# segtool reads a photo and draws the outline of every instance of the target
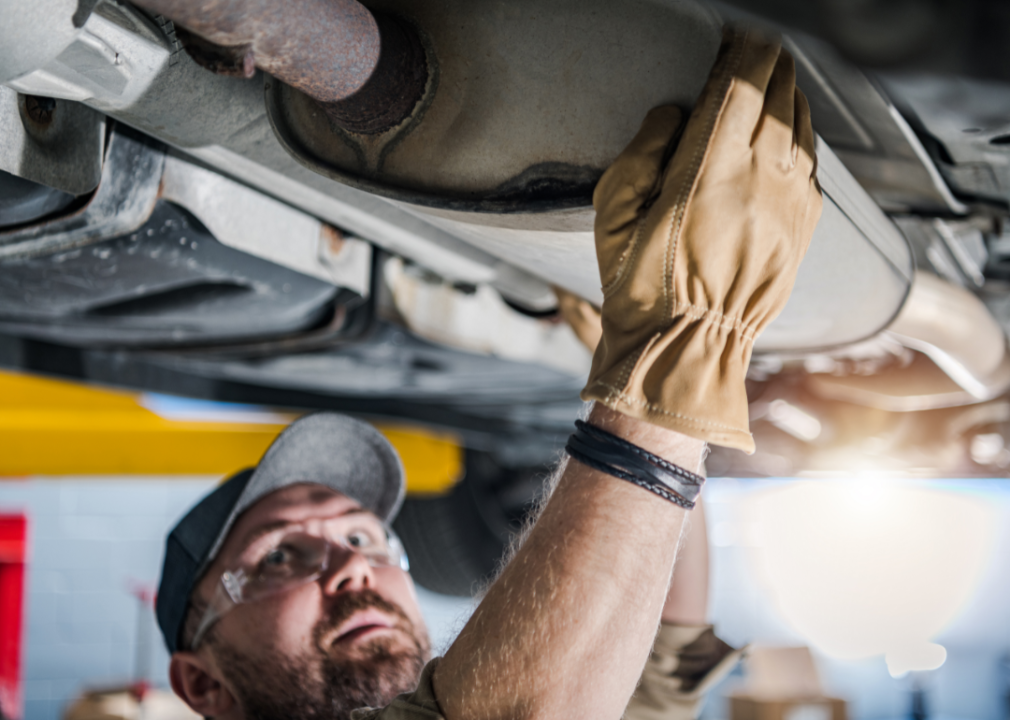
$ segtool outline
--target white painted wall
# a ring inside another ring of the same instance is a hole
[[[132,582],[157,583],[165,535],[171,526],[217,479],[146,478],[140,479],[64,478],[0,481],[0,512],[24,510],[29,515],[30,551],[28,582],[25,672],[26,720],[57,720],[64,705],[81,687],[131,679],[137,653],[137,602],[128,591]],[[985,568],[965,606],[933,640],[945,646],[949,657],[940,669],[924,675],[935,717],[1003,720],[1008,676],[1000,660],[1010,647],[1010,480],[916,483],[920,486],[978,499],[995,512],[997,530]],[[712,541],[712,614],[721,636],[731,643],[803,644],[807,640],[780,614],[754,566],[755,534],[741,521],[756,496],[786,485],[786,481],[713,479],[705,490]],[[850,716],[856,720],[907,717],[910,679],[891,679],[882,656],[859,661],[834,661],[815,650],[828,690],[851,699]],[[471,602],[420,591],[421,602],[437,651],[445,648],[468,617]],[[163,685],[167,658],[152,618],[148,616],[152,678]],[[704,712],[708,720],[727,717],[726,702],[715,696]],[[724,683],[722,691],[742,682],[739,671]]]

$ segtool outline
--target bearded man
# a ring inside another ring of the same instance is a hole
[[[681,111],[667,106],[650,112],[634,140],[602,177],[594,193],[596,244],[604,295],[600,338],[583,399],[596,401],[587,422],[577,422],[550,497],[535,524],[443,658],[432,659],[402,547],[387,525],[402,501],[404,482],[399,458],[378,432],[361,422],[329,413],[306,416],[280,435],[256,468],[231,479],[198,504],[170,534],[158,600],[158,620],[171,654],[172,687],[197,713],[209,718],[271,720],[309,718],[494,720],[520,718],[685,718],[734,654],[705,627],[660,626],[678,592],[671,579],[686,517],[699,498],[707,442],[753,452],[744,382],[754,338],[784,307],[821,210],[813,137],[806,100],[796,88],[793,60],[777,41],[747,30],[729,30],[707,84],[681,132]]]

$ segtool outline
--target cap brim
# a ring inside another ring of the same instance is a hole
[[[393,519],[402,504],[405,493],[405,477],[401,460],[387,439],[371,425],[347,416],[328,412],[321,412],[301,417],[285,429],[267,450],[238,499],[220,531],[205,561],[205,567],[213,561],[238,517],[261,498],[286,486],[301,483],[318,483],[350,497],[387,522]]]

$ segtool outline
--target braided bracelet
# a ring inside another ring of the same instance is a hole
[[[688,510],[693,509],[705,479],[604,430],[579,420],[576,424],[576,431],[570,437],[565,449],[570,456],[589,467],[622,479],[644,488]]]

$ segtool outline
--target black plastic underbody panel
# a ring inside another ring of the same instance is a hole
[[[0,260],[0,331],[68,344],[136,346],[222,342],[262,338],[303,331],[331,316],[338,287],[220,244],[189,212],[159,200],[149,220],[134,233],[47,255]]]

